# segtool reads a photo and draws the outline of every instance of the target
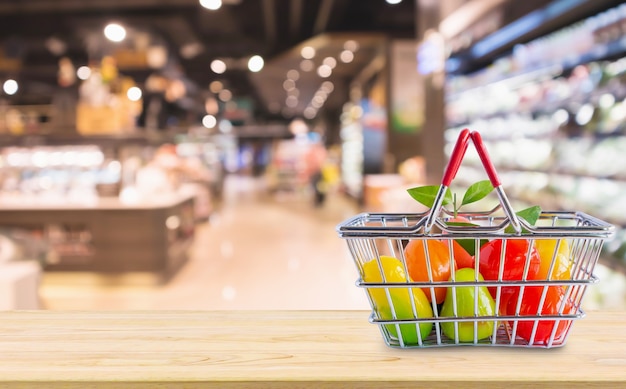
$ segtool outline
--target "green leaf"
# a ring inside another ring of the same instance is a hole
[[[429,208],[432,208],[436,197],[440,187],[439,185],[430,185],[428,186],[424,186],[407,189],[407,191],[411,197],[423,205]],[[445,194],[442,205],[447,205],[452,203],[452,195],[448,187]]]
[[[469,222],[453,222],[449,221],[444,223],[448,226],[457,227],[475,227],[480,225]]]
[[[456,242],[464,248],[470,255],[474,256],[476,251],[475,243],[475,239],[456,239]],[[480,247],[481,246],[487,242],[487,239],[481,239],[479,243],[480,243]]]
[[[516,212],[516,215],[520,218],[522,218],[527,221],[530,225],[534,226],[539,218],[542,211],[540,206],[533,206]],[[506,233],[514,233],[515,231],[510,224],[505,230]],[[530,232],[523,228],[522,231],[524,234]]]
[[[472,203],[478,201],[482,199],[492,192],[494,188],[489,180],[484,180],[475,183],[468,187],[467,191],[465,193],[462,202],[460,206]]]
[[[534,207],[527,208],[516,213],[518,217],[520,217],[526,220],[530,225],[534,226],[539,218],[541,214],[542,211],[540,206],[532,206]]]

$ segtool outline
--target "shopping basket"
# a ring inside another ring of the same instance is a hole
[[[582,212],[541,211],[536,222],[532,224],[515,213],[505,193],[479,133],[465,129],[461,132],[444,173],[441,185],[430,209],[422,213],[361,213],[337,225],[338,235],[345,240],[360,276],[356,285],[365,289],[372,310],[369,321],[378,325],[387,346],[403,348],[418,348],[457,345],[502,346],[551,348],[565,345],[573,321],[585,317],[581,305],[587,285],[599,281],[593,272],[603,244],[615,231],[612,225]],[[463,213],[463,223],[453,223],[453,215],[442,206],[444,196],[456,174],[471,140],[499,199],[499,205],[490,211]],[[459,256],[456,245],[462,243],[473,247],[472,265],[461,270],[457,263]],[[449,276],[441,280],[439,270],[447,267]],[[421,276],[413,276],[415,268],[422,268]],[[549,247],[539,253],[538,247]]]

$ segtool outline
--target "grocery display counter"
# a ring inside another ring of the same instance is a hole
[[[369,313],[364,311],[203,311],[89,312],[18,311],[4,313],[0,325],[0,386],[4,388],[217,388],[446,388],[528,388],[533,387],[570,388],[626,387],[626,312],[590,312],[586,318],[575,322],[566,346],[555,349],[521,349],[490,347],[450,347],[427,349],[398,350],[385,346],[377,328],[367,322]]]
[[[32,237],[42,239],[49,248],[44,267],[45,272],[85,272],[109,276],[140,274],[154,283],[162,282],[173,275],[187,259],[187,251],[194,238],[194,191],[189,188],[184,188],[175,193],[159,195],[137,202],[124,202],[117,198],[100,198],[83,202],[54,202],[30,201],[22,197],[18,199],[0,198],[0,225],[22,231]]]

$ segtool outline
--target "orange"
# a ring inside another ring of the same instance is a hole
[[[464,247],[455,240],[453,243],[453,253],[457,269],[466,268],[473,268],[475,262],[474,257],[467,252]]]
[[[449,251],[447,245],[438,240],[430,239],[426,240],[422,239],[410,240],[404,250],[408,272],[411,280],[415,282],[429,282],[448,281],[451,275],[451,271]],[[427,288],[422,288],[429,301],[432,301],[431,290],[434,290],[435,299],[437,304],[443,303],[447,291],[445,287]]]
[[[460,244],[455,240],[452,247],[455,261],[457,269],[466,268],[473,268],[475,260],[473,256]],[[448,220],[448,222],[455,223],[472,223],[472,221],[467,218],[463,216],[457,216]],[[444,240],[441,240],[446,244],[448,243]]]

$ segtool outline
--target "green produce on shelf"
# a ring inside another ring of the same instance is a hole
[[[449,317],[454,318],[468,317],[495,316],[496,312],[495,302],[485,286],[457,286],[449,288],[439,316],[443,318]],[[476,321],[444,322],[441,325],[443,333],[449,338],[463,342],[472,342],[487,338],[492,335],[496,324],[496,320],[488,320],[484,321]],[[457,282],[475,282],[476,278],[475,269],[469,268],[464,268],[456,271],[453,279]],[[482,275],[478,274],[478,281],[484,281]]]
[[[372,288],[367,289],[378,317],[383,320],[408,319],[425,319],[433,317],[433,310],[424,292],[419,288],[410,288],[411,294],[408,288]],[[362,277],[364,282],[379,283],[404,283],[408,281],[402,262],[396,258],[384,255],[380,257],[380,262],[374,259],[364,263],[362,268],[363,272]],[[386,330],[394,337],[398,337],[397,327],[399,327],[402,338],[405,345],[414,345],[419,344],[419,338],[424,339],[431,333],[433,322],[423,322],[418,325],[411,323],[395,325],[391,324],[385,325]],[[419,327],[419,336],[416,328]]]

